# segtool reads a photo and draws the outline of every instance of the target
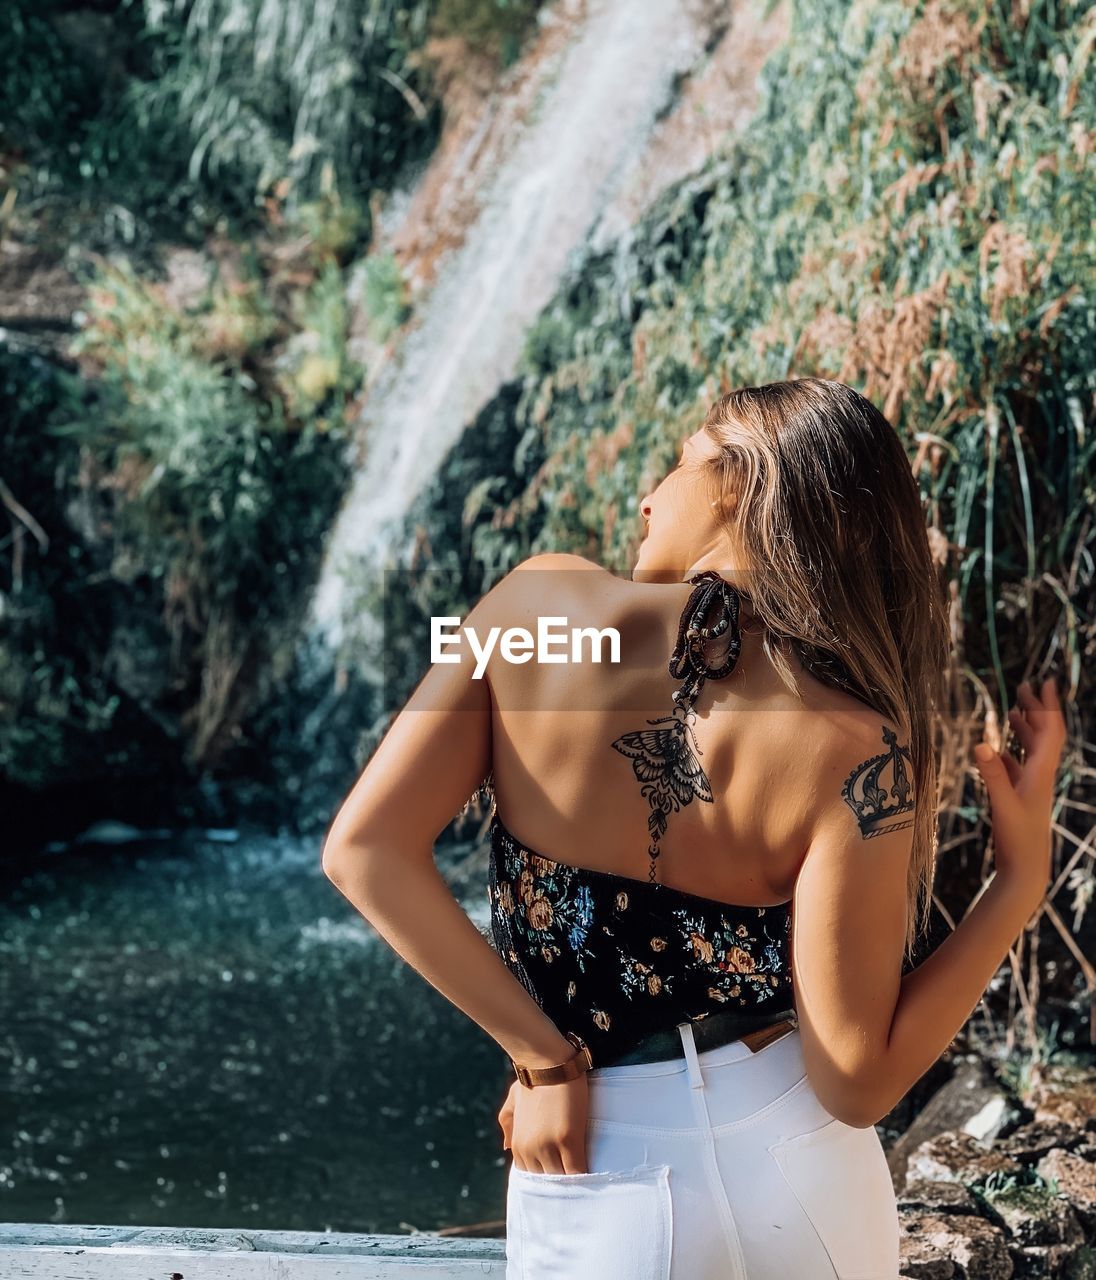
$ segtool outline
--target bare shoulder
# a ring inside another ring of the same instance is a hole
[[[585,584],[614,579],[611,573],[594,562],[575,554],[551,552],[532,555],[512,568],[483,596],[470,615],[469,622],[502,625],[524,625],[528,619],[548,610],[556,610],[576,597],[578,582],[576,573],[583,572],[583,592],[589,590]]]
[[[603,599],[606,587],[617,582],[613,574],[596,563],[576,554],[551,552],[533,555],[514,567],[507,576],[509,601],[520,605],[535,605],[541,612],[584,600]]]
[[[511,573],[518,573],[528,570],[556,570],[595,571],[602,574],[609,574],[607,570],[595,562],[574,553],[550,552],[532,555],[514,567]]]

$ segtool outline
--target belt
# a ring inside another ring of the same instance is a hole
[[[777,1020],[757,1028],[757,1016],[747,1020],[737,1011],[728,1011],[691,1021],[695,1046],[699,1053],[739,1039],[754,1053],[798,1027],[797,1014],[783,1011]],[[684,1053],[682,1040],[676,1025],[644,1037],[630,1049],[608,1062],[598,1062],[597,1067],[661,1061],[682,1057]],[[743,1026],[753,1026],[753,1030],[743,1033]]]

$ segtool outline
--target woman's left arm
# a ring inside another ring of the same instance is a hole
[[[570,1058],[576,1050],[524,988],[456,900],[434,862],[434,842],[491,771],[492,697],[485,670],[475,679],[476,658],[462,632],[457,662],[434,662],[378,746],[327,832],[322,855],[323,871],[384,940],[445,997],[479,1025],[513,1060],[531,1066],[550,1066]],[[463,627],[473,627],[482,642],[494,626],[506,627],[516,569],[500,581],[472,610]]]

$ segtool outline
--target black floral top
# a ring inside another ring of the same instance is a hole
[[[562,1032],[574,1031],[589,1045],[594,1066],[606,1066],[648,1034],[732,1008],[742,1010],[743,1034],[794,1012],[788,945],[792,903],[766,907],[730,905],[654,882],[559,863],[521,845],[503,825],[496,812],[492,820],[488,896],[491,908],[491,940],[496,951]]]

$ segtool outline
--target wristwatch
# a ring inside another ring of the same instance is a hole
[[[566,1038],[576,1046],[576,1052],[571,1058],[560,1064],[542,1068],[531,1068],[520,1065],[511,1059],[518,1081],[527,1088],[542,1084],[555,1084],[575,1079],[582,1073],[591,1069],[593,1064],[589,1048],[575,1032],[565,1032]]]

